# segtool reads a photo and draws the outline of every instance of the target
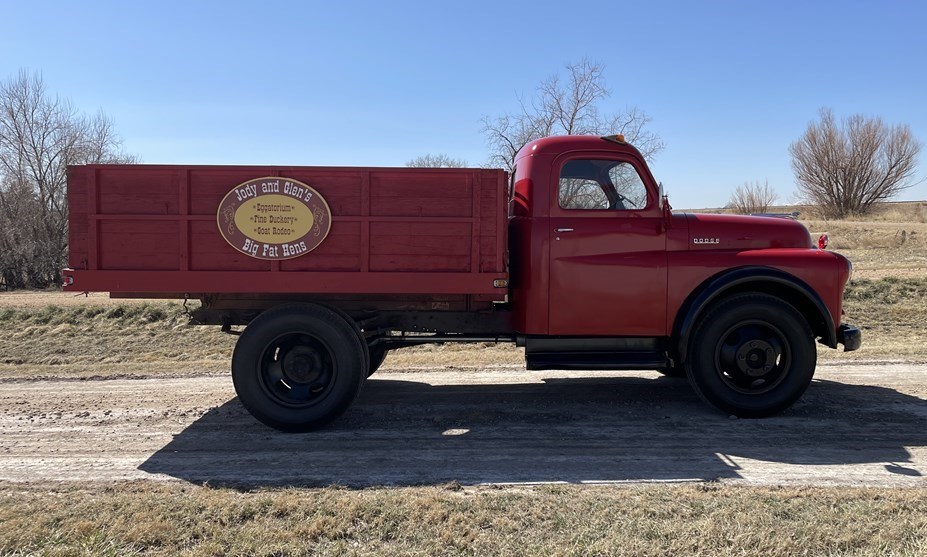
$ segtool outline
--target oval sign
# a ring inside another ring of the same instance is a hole
[[[279,260],[295,258],[312,251],[326,238],[331,226],[331,211],[326,201],[314,188],[298,180],[276,177],[263,177],[250,180],[235,187],[221,201],[217,214],[218,227],[222,236],[232,247],[251,257],[268,260]]]

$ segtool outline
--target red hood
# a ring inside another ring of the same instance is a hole
[[[689,229],[689,249],[712,249],[737,250],[775,248],[813,248],[809,231],[799,222],[785,218],[735,215],[701,214],[687,214]]]

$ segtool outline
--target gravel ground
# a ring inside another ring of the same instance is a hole
[[[515,366],[487,371],[419,370],[414,373],[381,372],[368,381],[365,391],[347,414],[323,431],[296,435],[279,433],[257,423],[238,403],[228,376],[38,381],[8,380],[0,384],[0,482],[101,481],[147,479],[230,485],[339,485],[358,486],[439,484],[458,480],[461,484],[711,482],[758,485],[927,486],[927,366],[902,363],[871,365],[839,363],[820,365],[815,381],[801,401],[782,416],[763,420],[736,420],[703,405],[684,380],[665,378],[653,372],[529,372]]]

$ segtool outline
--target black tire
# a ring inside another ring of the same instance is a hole
[[[322,306],[338,314],[347,322],[351,325],[364,347],[365,369],[370,366],[370,355],[365,335],[355,320],[345,311],[335,306],[324,305]]]
[[[376,347],[372,348],[369,348],[369,365],[367,375],[368,378],[376,372],[382,364],[386,357],[388,352],[388,349]]]
[[[359,393],[367,369],[366,346],[355,332],[355,325],[331,309],[312,304],[290,304],[265,311],[250,323],[238,339],[232,358],[232,378],[240,401],[253,416],[268,426],[287,432],[311,431],[343,414]]]
[[[690,382],[698,394],[708,403],[725,412],[747,418],[767,417],[779,413],[792,405],[806,390],[812,379],[816,364],[816,351],[812,332],[806,320],[794,307],[779,298],[762,294],[738,294],[722,300],[707,311],[697,324],[689,349],[686,367]]]

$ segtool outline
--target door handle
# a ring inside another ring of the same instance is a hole
[[[572,228],[557,228],[554,230],[558,233],[568,232],[572,232],[575,230]]]

